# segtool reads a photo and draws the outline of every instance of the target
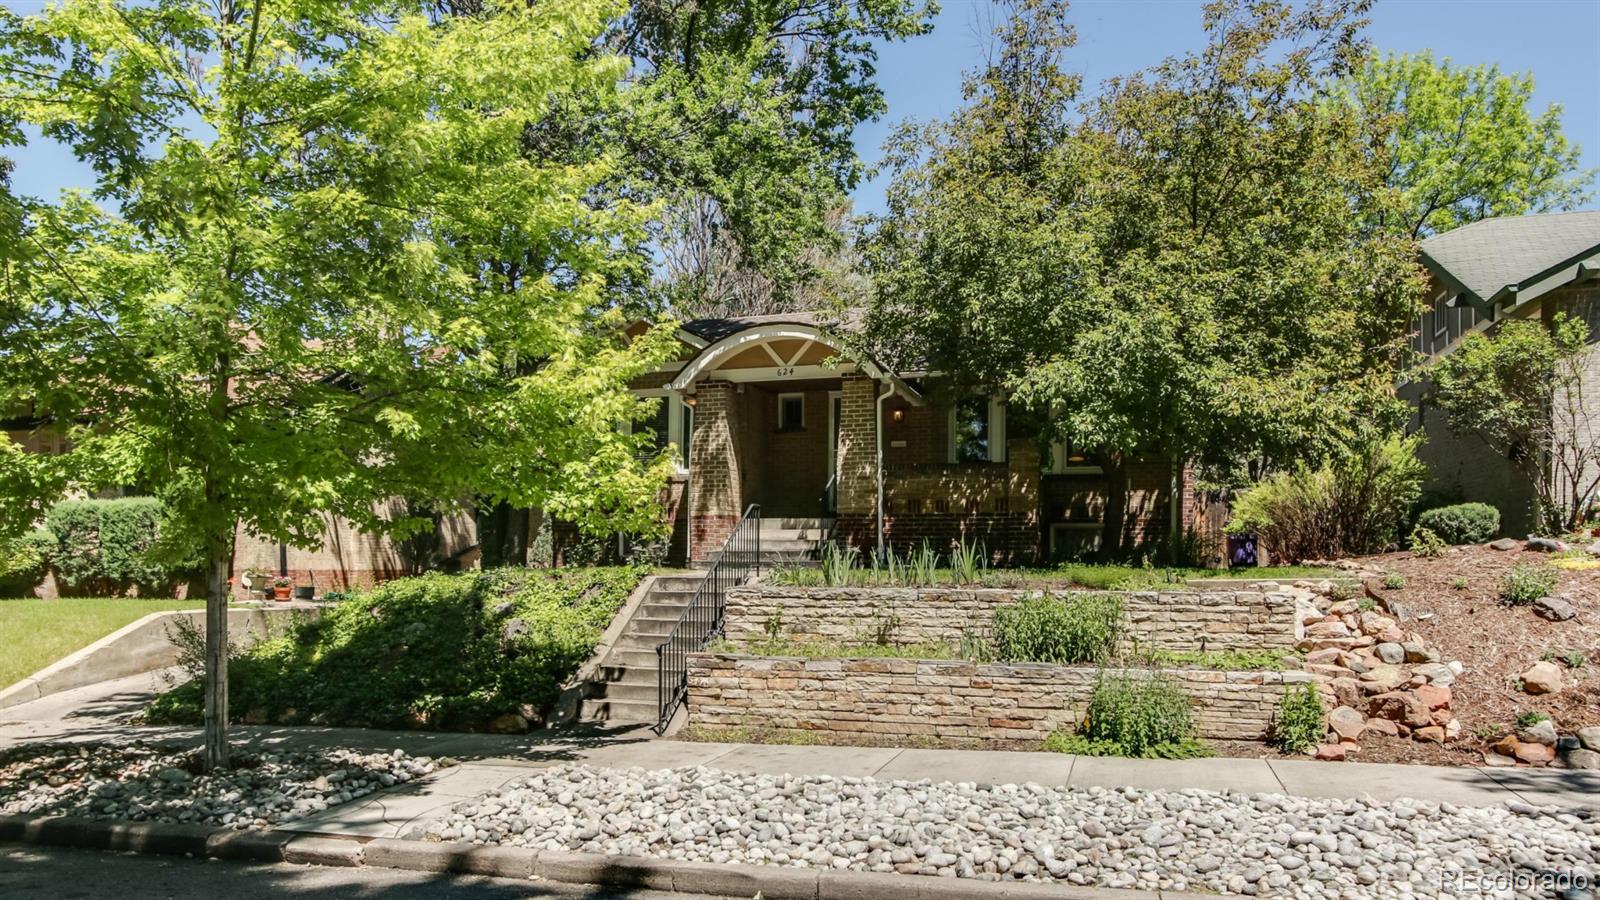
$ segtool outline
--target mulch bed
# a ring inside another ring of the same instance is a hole
[[[1454,547],[1441,558],[1418,558],[1405,551],[1350,560],[1364,570],[1403,575],[1406,586],[1383,592],[1415,610],[1433,612],[1431,618],[1403,620],[1402,628],[1417,631],[1448,660],[1461,660],[1466,670],[1451,687],[1454,697],[1453,708],[1463,728],[1459,739],[1447,745],[1422,744],[1408,739],[1362,740],[1359,761],[1464,765],[1481,764],[1486,745],[1511,730],[1518,714],[1539,710],[1551,716],[1563,734],[1600,722],[1600,570],[1559,570],[1558,593],[1572,602],[1579,614],[1566,622],[1548,622],[1526,607],[1508,607],[1498,596],[1501,578],[1518,563],[1549,564],[1550,554],[1522,549],[1499,551],[1483,546]],[[1566,685],[1558,694],[1535,696],[1520,691],[1517,678],[1548,651],[1555,653]],[[1571,650],[1583,653],[1588,661],[1580,668],[1567,668],[1558,658]],[[1457,578],[1466,579],[1464,588],[1453,587]]]

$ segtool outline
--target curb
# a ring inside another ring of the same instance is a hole
[[[451,873],[731,897],[753,897],[759,892],[765,900],[1098,900],[1202,900],[1203,895],[1170,891],[1147,891],[1078,886],[1059,882],[1007,882],[813,868],[704,863],[649,857],[628,857],[391,839],[265,831],[244,831],[195,825],[95,820],[63,816],[0,815],[0,842],[34,843],[76,848],[251,861],[347,867],[367,866],[437,873]]]

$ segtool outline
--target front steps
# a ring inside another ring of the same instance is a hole
[[[762,519],[760,526],[760,563],[763,568],[778,567],[813,566],[819,563],[823,546],[831,535],[834,519],[817,518],[775,517]],[[707,564],[717,556],[714,551],[702,564]]]
[[[687,607],[703,577],[703,573],[657,576],[648,594],[638,606],[592,678],[585,686],[579,714],[580,722],[613,724],[656,723],[659,712],[658,680],[656,647],[666,639]]]

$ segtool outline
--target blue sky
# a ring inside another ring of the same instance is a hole
[[[1531,71],[1536,79],[1536,105],[1562,104],[1566,134],[1583,148],[1583,167],[1600,169],[1600,66],[1595,59],[1593,40],[1600,31],[1600,0],[1377,0],[1369,33],[1378,49],[1408,51],[1428,49],[1462,63],[1496,63],[1508,71]],[[876,162],[881,156],[881,144],[895,123],[909,117],[927,119],[947,114],[959,104],[961,73],[978,65],[982,45],[992,27],[993,6],[986,0],[944,0],[932,35],[881,47],[877,74],[885,89],[890,112],[881,120],[858,128],[856,145],[865,161]],[[1067,66],[1083,76],[1087,90],[1108,77],[1151,66],[1167,56],[1204,45],[1198,0],[1074,0],[1071,14],[1078,30],[1078,45],[1068,53]],[[92,173],[59,147],[46,142],[4,151],[18,163],[12,183],[19,192],[52,198],[62,187],[90,185]],[[853,194],[858,213],[882,210],[884,178],[864,181]],[[25,0],[7,5],[24,13],[41,4]]]
[[[1600,63],[1595,58],[1594,39],[1600,32],[1600,0],[1377,0],[1368,33],[1377,49],[1399,51],[1430,50],[1464,64],[1497,63],[1506,71],[1532,71],[1536,84],[1535,102],[1540,111],[1551,102],[1563,105],[1565,134],[1583,148],[1584,168],[1600,168]],[[857,147],[863,159],[873,163],[881,158],[881,145],[895,123],[909,117],[926,120],[947,114],[960,103],[961,72],[978,66],[984,39],[992,28],[992,5],[986,0],[944,0],[932,34],[880,48],[878,74],[890,108],[887,117],[857,130]],[[1079,41],[1066,57],[1067,67],[1083,76],[1086,92],[1108,77],[1149,67],[1167,56],[1203,46],[1201,3],[1190,0],[1074,0],[1071,13]],[[881,211],[885,178],[863,182],[854,193],[856,212]]]

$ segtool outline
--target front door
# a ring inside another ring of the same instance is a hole
[[[825,512],[828,517],[834,516],[836,509],[837,487],[837,455],[842,402],[842,391],[829,391],[828,398],[829,420],[828,425],[827,470],[828,474],[826,494]]]

